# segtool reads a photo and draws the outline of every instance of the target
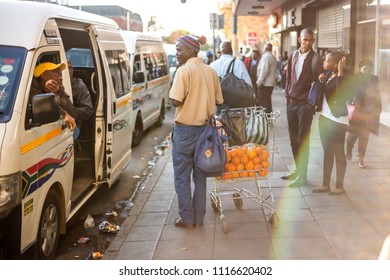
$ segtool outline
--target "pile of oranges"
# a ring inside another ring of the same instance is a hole
[[[264,145],[256,146],[243,146],[233,147],[225,149],[227,156],[226,171],[221,177],[216,178],[225,180],[239,178],[256,177],[257,174],[262,177],[264,177],[268,174],[270,165],[269,159],[270,153]]]

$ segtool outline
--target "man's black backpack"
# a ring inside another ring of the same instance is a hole
[[[223,76],[219,77],[224,101],[224,104],[227,104],[230,108],[234,108],[251,107],[256,105],[256,103],[253,92],[253,88],[249,85],[242,79],[236,77],[233,73],[235,58],[230,63],[228,67],[227,72]]]

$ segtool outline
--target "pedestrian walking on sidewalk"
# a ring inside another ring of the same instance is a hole
[[[267,113],[272,113],[272,94],[277,78],[277,61],[275,57],[272,53],[272,49],[273,47],[271,43],[267,43],[264,47],[264,51],[258,66],[257,71],[257,79],[256,84],[258,89],[257,96],[257,100],[256,101],[258,105],[264,108]]]
[[[324,63],[324,67],[325,73],[320,75],[319,79],[324,85],[322,104],[319,119],[319,130],[321,143],[324,151],[323,166],[323,181],[322,186],[314,189],[313,193],[330,192],[329,194],[340,194],[344,192],[343,184],[346,171],[346,158],[344,150],[346,132],[348,127],[348,112],[346,104],[350,90],[347,90],[346,84],[347,82],[347,68],[346,57],[340,52],[332,52],[327,54]],[[330,185],[331,176],[334,163],[336,161],[336,184],[335,188],[331,190]]]
[[[199,37],[191,35],[184,35],[177,40],[176,47],[176,56],[181,66],[177,70],[175,78],[169,95],[173,105],[176,109],[174,120],[175,121],[172,138],[172,152],[175,190],[177,194],[178,200],[179,213],[180,217],[175,220],[175,226],[190,229],[202,226],[204,217],[206,212],[206,175],[194,164],[194,153],[197,140],[203,131],[207,123],[216,112],[216,106],[223,103],[222,93],[219,80],[216,72],[210,67],[203,63],[202,59],[197,57],[201,43],[202,45],[207,41],[204,36]],[[191,186],[191,174],[194,184],[194,190],[192,195]]]
[[[291,146],[296,168],[296,170],[286,175],[281,178],[287,180],[295,179],[289,185],[289,187],[299,187],[307,183],[307,173],[309,156],[310,130],[314,113],[313,109],[308,103],[308,95],[313,81],[318,79],[318,77],[323,71],[322,65],[323,61],[321,57],[313,51],[312,47],[315,40],[313,31],[309,29],[303,29],[298,40],[300,44],[300,48],[290,54],[288,61],[286,77],[286,87],[285,92],[287,108],[287,117]]]
[[[355,143],[358,139],[358,164],[360,168],[364,168],[364,159],[369,139],[369,134],[372,133],[378,136],[380,124],[380,115],[382,110],[380,90],[379,89],[379,77],[372,74],[373,72],[373,64],[371,60],[366,59],[359,62],[359,71],[355,76],[353,85],[354,87],[354,98],[360,107],[360,112],[363,117],[360,121],[350,121],[350,126],[347,133],[346,156],[349,161],[352,159],[352,151]]]

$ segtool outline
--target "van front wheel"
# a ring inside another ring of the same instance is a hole
[[[46,198],[42,211],[40,219],[37,237],[36,248],[35,252],[37,259],[54,259],[59,241],[60,215],[60,205],[56,191],[50,190]]]

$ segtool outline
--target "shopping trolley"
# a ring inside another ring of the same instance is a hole
[[[246,143],[241,146],[231,146],[225,141],[225,147],[228,157],[228,161],[226,165],[226,172],[220,176],[214,178],[213,190],[209,190],[210,199],[212,208],[220,213],[219,221],[225,235],[228,231],[228,222],[224,213],[222,201],[224,199],[233,200],[236,209],[241,209],[244,205],[244,199],[249,199],[260,205],[266,218],[270,224],[275,225],[278,223],[279,219],[273,207],[274,200],[270,178],[272,176],[273,168],[275,141],[275,126],[277,118],[281,115],[279,110],[271,113],[266,113],[262,107],[250,107],[243,110],[254,109],[256,113],[264,116],[268,124],[268,140],[265,145],[261,145],[250,143]],[[228,187],[232,183],[251,183],[255,183],[257,191],[252,191],[246,188]],[[240,163],[236,160],[240,155]],[[245,117],[248,118],[247,112]],[[265,211],[268,210],[268,215]]]

